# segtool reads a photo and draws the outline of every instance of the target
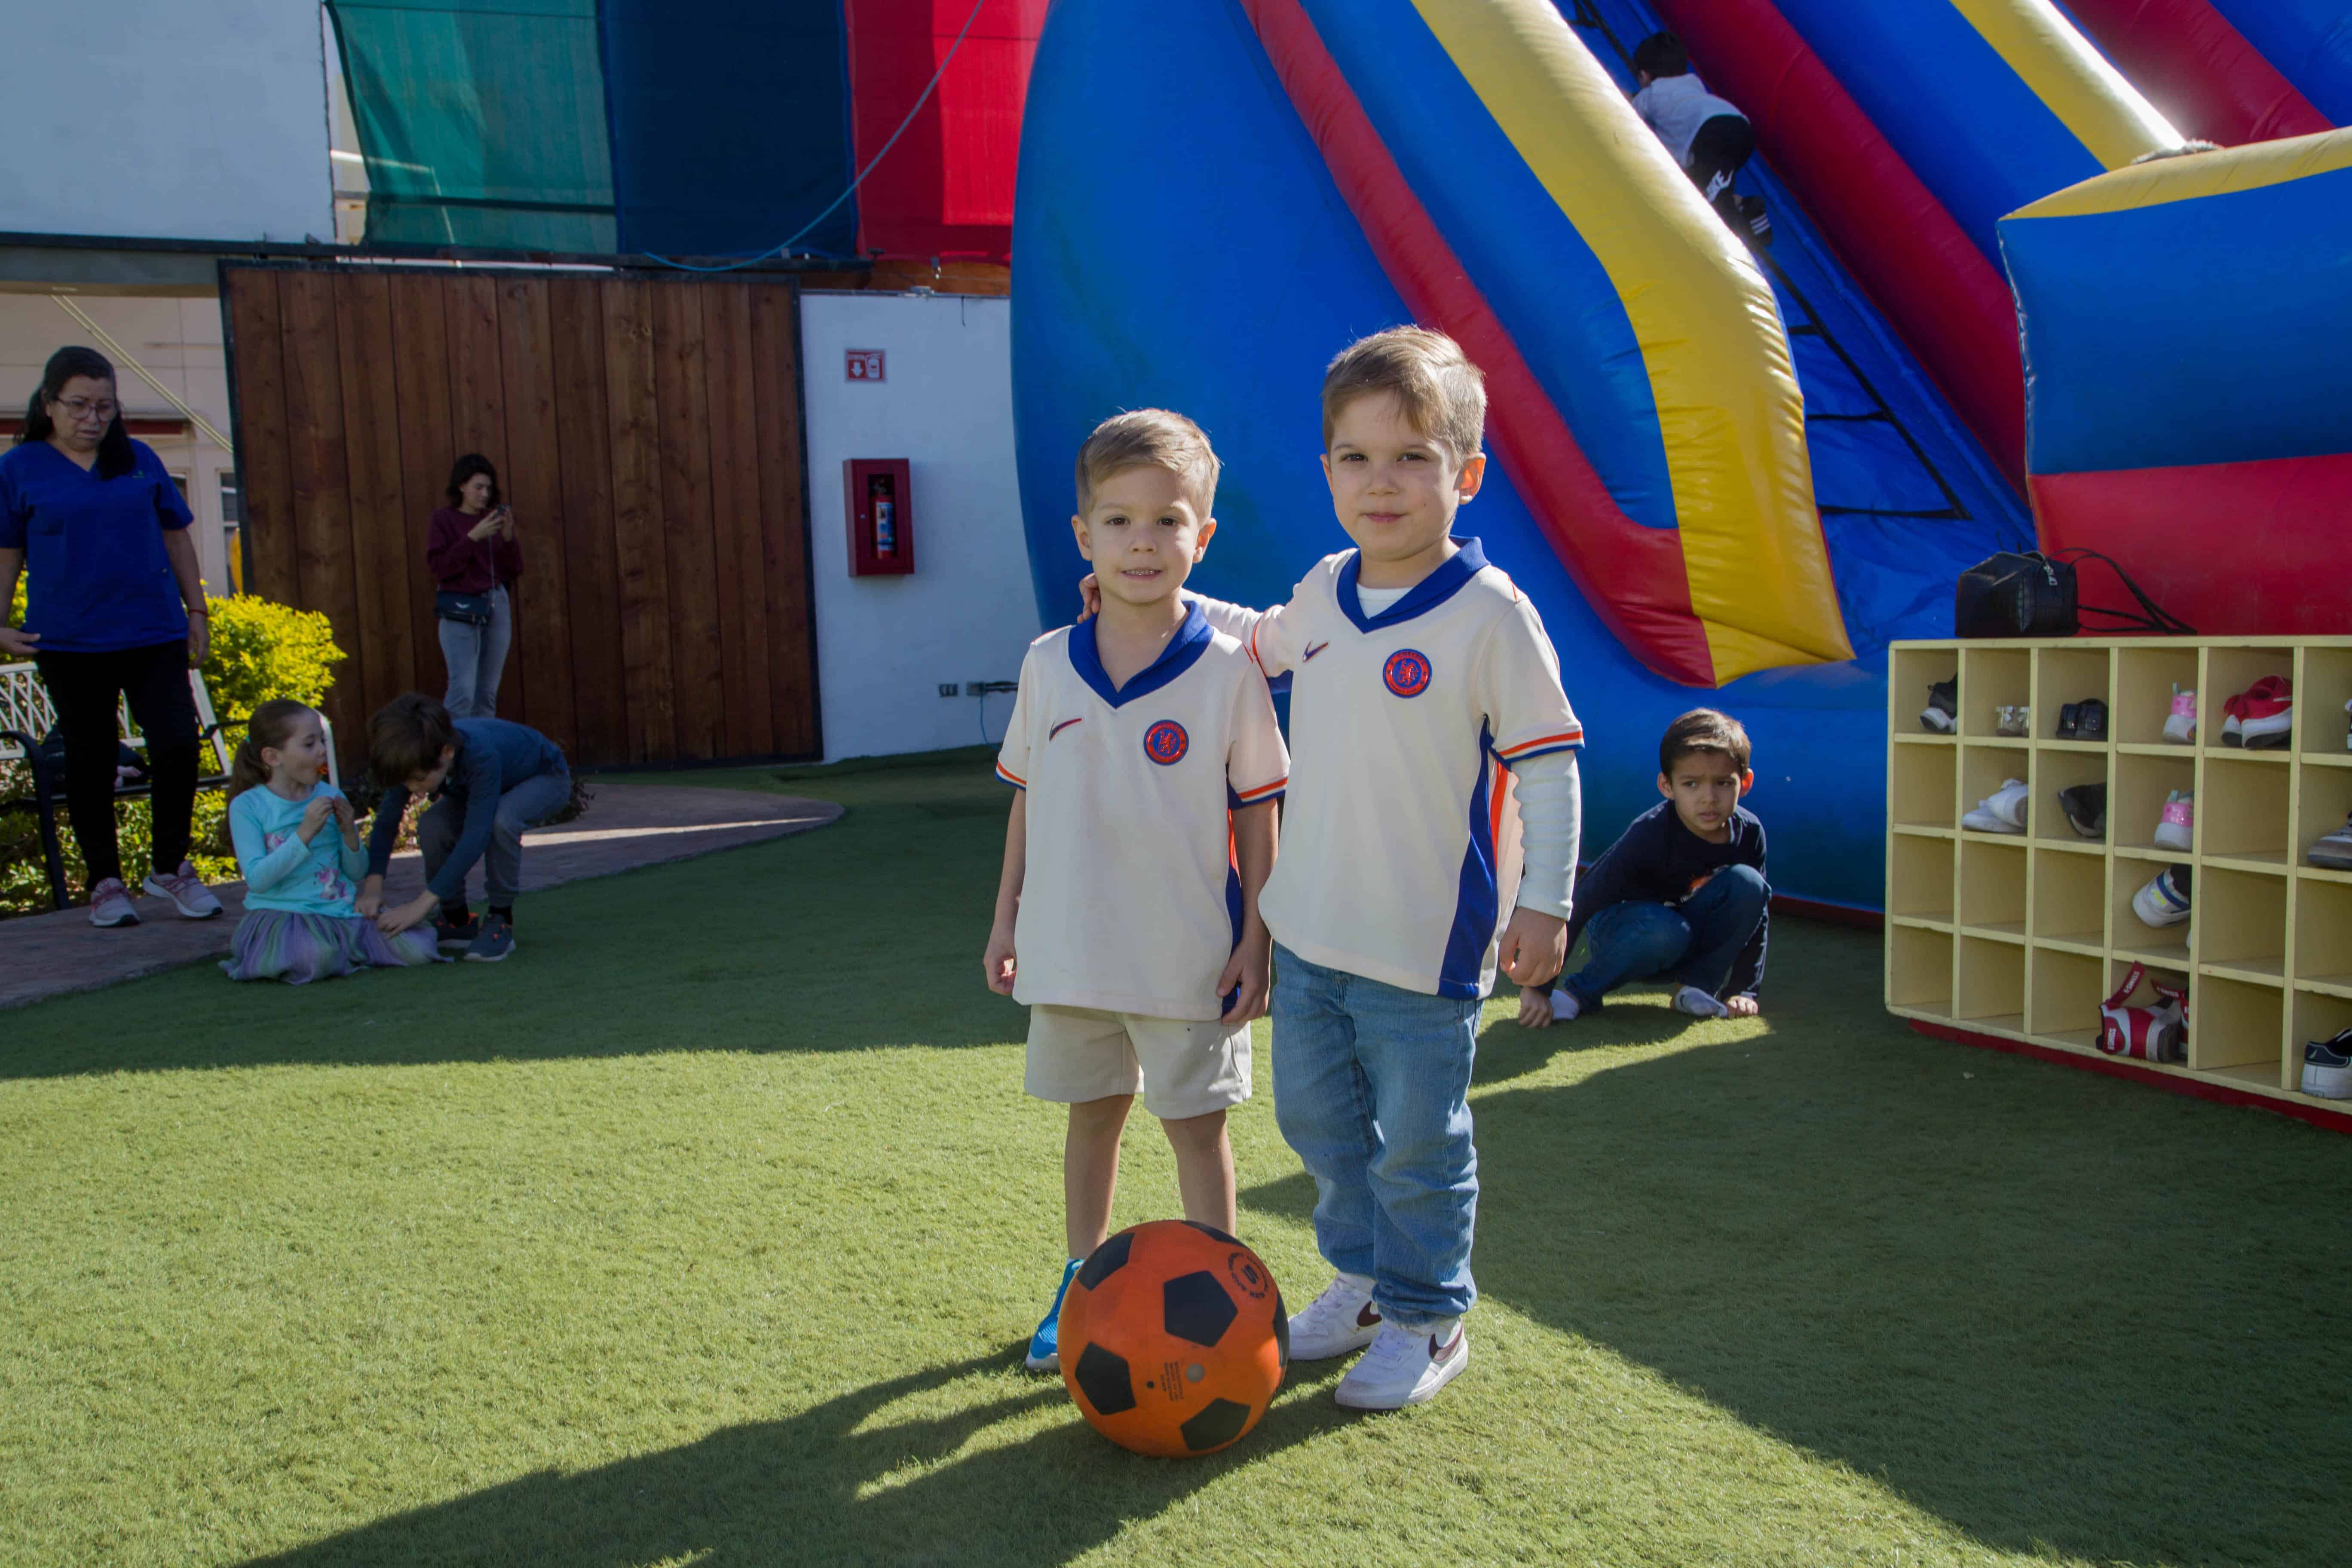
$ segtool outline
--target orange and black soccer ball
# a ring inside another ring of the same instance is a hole
[[[1287,1311],[1271,1273],[1253,1250],[1218,1228],[1186,1221],[1156,1221],[1114,1234],[1087,1259],[1065,1297],[1060,1318],[1059,1361],[1066,1384],[1087,1422],[1112,1441],[1139,1453],[1171,1458],[1207,1454],[1236,1442],[1260,1421],[1288,1363]]]

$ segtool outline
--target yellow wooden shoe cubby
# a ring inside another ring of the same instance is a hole
[[[2095,1058],[2100,1005],[2134,963],[2191,984],[2188,1062],[2130,1066],[2352,1118],[2352,1103],[2301,1094],[2303,1044],[2352,1026],[2352,873],[2307,865],[2309,845],[2352,816],[2352,759],[2345,703],[2352,698],[2352,638],[2179,638],[1898,642],[1892,646],[1885,994],[1890,1012],[1927,1024]],[[2246,752],[2221,744],[2222,702],[2270,674],[2292,677],[2296,702],[2291,746]],[[2152,930],[2132,913],[2132,894],[2170,863],[2193,866],[2191,920]],[[1962,830],[1959,818],[2010,777],[2030,785],[2027,829],[2021,836]],[[2105,839],[2078,837],[2059,806],[2059,790],[2100,782],[2109,786]],[[2152,844],[2163,804],[2171,790],[2194,790],[2194,848],[2184,853]],[[2109,704],[2109,735],[2095,742],[2057,738],[2062,708],[2095,697]],[[2194,744],[2167,742],[2162,735],[2175,685],[2198,692],[2200,731]],[[1929,732],[1919,719],[1933,683],[1958,679],[1958,723],[1954,734]],[[2000,736],[1997,709],[2029,703],[2031,734]]]

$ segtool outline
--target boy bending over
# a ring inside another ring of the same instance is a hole
[[[1276,852],[1276,811],[1289,763],[1265,682],[1239,642],[1215,631],[1179,592],[1215,531],[1212,510],[1218,464],[1205,436],[1189,418],[1146,409],[1106,420],[1083,445],[1076,464],[1076,541],[1100,581],[1100,614],[1037,639],[1028,650],[996,773],[1015,788],[994,920],[982,964],[989,987],[1031,1006],[1024,1087],[1033,1097],[1069,1104],[1064,1172],[1067,1263],[1025,1359],[1031,1372],[1057,1368],[1058,1313],[1071,1277],[1108,1236],[1122,1128],[1139,1089],[1172,1145],[1185,1217],[1230,1234],[1235,1226],[1235,1184],[1224,1112],[1251,1093],[1250,1022],[1266,1007],[1269,942],[1256,902]]]
[[[572,799],[568,761],[554,742],[525,725],[489,718],[452,719],[440,700],[415,691],[395,699],[374,715],[369,727],[373,773],[386,788],[372,824],[368,871],[355,907],[391,935],[431,918],[442,948],[461,948],[469,961],[499,962],[514,951],[513,906],[520,889],[522,831],[555,817]],[[384,909],[383,882],[410,798],[429,798],[436,803],[419,819],[417,833],[427,880],[426,889],[409,903]],[[466,880],[476,861],[485,862],[488,910],[478,922],[467,907]]]
[[[1272,1012],[1278,1126],[1317,1183],[1316,1240],[1336,1278],[1290,1324],[1292,1355],[1311,1361],[1370,1348],[1337,1387],[1338,1402],[1355,1408],[1391,1409],[1433,1398],[1467,1364],[1463,1319],[1476,1295],[1470,1268],[1477,1185],[1468,1090],[1481,1006],[1500,965],[1517,983],[1541,984],[1558,973],[1576,861],[1580,728],[1562,689],[1556,658],[1535,608],[1452,522],[1483,480],[1484,377],[1449,337],[1402,327],[1358,342],[1332,361],[1323,388],[1324,466],[1339,521],[1357,548],[1327,557],[1300,582],[1287,605],[1262,615],[1202,601],[1211,616],[1241,632],[1267,675],[1292,674],[1291,731],[1297,752],[1285,852],[1265,891],[1265,921],[1277,941]],[[1501,795],[1516,776],[1518,812]]]
[[[1524,987],[1519,1023],[1536,1027],[1600,1009],[1605,994],[1633,980],[1664,975],[1676,982],[1675,1008],[1699,1017],[1755,1016],[1765,964],[1769,890],[1765,877],[1765,837],[1759,820],[1738,803],[1753,784],[1749,739],[1738,721],[1718,711],[1696,709],[1673,721],[1661,742],[1658,787],[1666,801],[1639,816],[1591,869],[1579,887],[1567,938],[1589,931],[1591,960],[1553,991]]]

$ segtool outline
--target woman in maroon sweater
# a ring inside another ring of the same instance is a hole
[[[511,510],[501,504],[495,469],[485,457],[469,453],[457,460],[446,491],[450,504],[436,510],[429,524],[427,566],[436,583],[436,614],[449,680],[444,704],[453,718],[495,717],[497,692],[512,637],[509,584],[520,576],[522,563]]]

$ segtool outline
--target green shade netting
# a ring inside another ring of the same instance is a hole
[[[613,184],[595,0],[328,0],[369,183],[368,241],[608,253],[616,247]]]

